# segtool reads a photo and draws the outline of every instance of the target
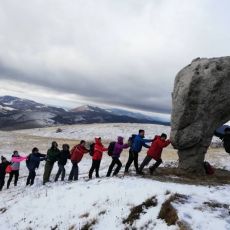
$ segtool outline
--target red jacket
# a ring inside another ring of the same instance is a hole
[[[75,146],[74,146],[72,150],[71,151],[71,161],[77,161],[78,164],[82,159],[84,154],[88,153],[90,151],[88,150],[83,146],[79,144]]]
[[[170,140],[163,140],[159,137],[161,136],[155,136],[154,140],[151,145],[150,149],[148,150],[147,155],[151,157],[156,160],[159,160],[161,157],[161,155],[163,148],[167,147],[171,142]]]
[[[102,158],[103,152],[108,150],[108,148],[105,148],[99,140],[98,138],[95,138],[95,144],[94,149],[93,160],[101,160]]]

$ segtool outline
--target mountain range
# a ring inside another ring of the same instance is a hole
[[[85,124],[98,123],[145,123],[158,124],[169,125],[169,122],[162,120],[157,117],[153,117],[139,113],[132,112],[116,108],[108,109],[98,107],[89,105],[81,106],[74,109],[68,110],[51,106],[49,106],[30,100],[15,97],[11,96],[2,96],[0,99],[0,130],[14,130],[18,129],[39,128],[52,126],[57,125]]]

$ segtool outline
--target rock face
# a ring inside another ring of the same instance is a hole
[[[193,60],[191,64],[187,66],[178,73],[175,80],[174,90],[172,96],[172,101],[173,105],[171,127],[172,125],[171,135],[172,143],[175,148],[178,149],[179,161],[179,169],[184,172],[202,174],[204,173],[203,163],[205,155],[213,137],[214,130],[223,124],[230,120],[230,57],[222,57],[220,58],[213,58],[209,59],[205,58]]]

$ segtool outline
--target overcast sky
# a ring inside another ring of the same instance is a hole
[[[170,113],[171,107],[171,94],[176,73],[193,59],[199,57],[228,56],[230,52],[230,32],[229,28],[230,16],[230,0],[192,0],[76,0],[0,0],[0,95],[14,95],[64,107],[74,107],[84,104],[104,104],[160,113]]]

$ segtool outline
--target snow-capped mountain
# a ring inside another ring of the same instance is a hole
[[[0,97],[0,105],[2,105],[8,108],[8,109],[10,108],[12,110],[22,110],[40,111],[59,112],[63,112],[65,110],[63,109],[45,105],[31,100],[18,98],[17,97],[9,96],[2,96],[4,97]]]
[[[135,112],[129,111],[123,109],[111,108],[113,109],[108,109],[106,110],[114,114],[122,116],[123,115],[135,118],[148,120],[151,121],[168,122],[166,121],[170,122],[168,120],[164,119],[161,118],[153,115],[147,115],[139,112]]]
[[[80,112],[89,111],[93,111],[97,110],[97,107],[95,107],[88,105],[84,105],[79,107],[78,107],[71,110],[73,112]]]
[[[71,112],[77,113],[79,114],[87,120],[91,118],[92,119],[95,114],[97,118],[102,118],[99,120],[104,120],[104,122],[119,122],[123,122],[128,123],[126,122],[135,123],[144,123],[165,124],[169,124],[169,121],[167,121],[158,117],[143,114],[129,111],[121,109],[113,108],[107,109],[109,108],[101,108],[96,106],[88,105],[84,105],[71,110]]]
[[[133,113],[128,111],[116,109],[110,109],[110,110],[88,105],[78,107],[74,109],[67,111],[61,108],[57,108],[52,106],[49,106],[29,100],[10,96],[4,96],[0,98],[0,129],[5,130],[23,129],[30,128],[35,128],[46,127],[56,125],[86,124],[95,123],[142,123],[165,124],[169,124],[169,123],[156,118],[152,118],[148,116],[137,113]]]

